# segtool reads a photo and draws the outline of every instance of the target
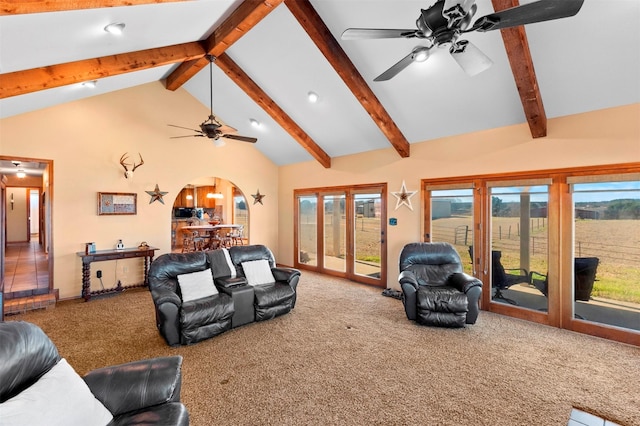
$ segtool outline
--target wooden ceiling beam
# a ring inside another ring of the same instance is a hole
[[[185,0],[54,0],[6,1],[4,0],[0,2],[0,16],[6,15],[25,14],[64,11],[82,9],[104,8],[111,7],[130,6],[148,4],[176,2],[187,1]]]
[[[255,102],[261,107],[310,154],[322,165],[326,168],[331,168],[331,158],[320,146],[316,144],[304,130],[294,122],[292,118],[276,104],[274,100],[257,85],[228,55],[223,53],[217,57],[214,63],[242,89]]]
[[[352,92],[401,157],[410,157],[410,145],[395,123],[380,102],[327,27],[308,0],[284,0],[285,4],[332,66]]]
[[[126,73],[201,58],[205,55],[203,47],[197,42],[192,42],[177,45],[78,61],[3,74],[0,74],[0,99],[16,96],[38,91]]]
[[[244,0],[232,13],[206,40],[202,41],[206,53],[217,57],[223,53],[234,43],[249,31],[280,4],[284,0]],[[204,58],[199,60],[186,62],[182,64],[167,77],[165,85],[168,90],[175,90],[179,88],[201,70],[208,64],[208,60]]]
[[[510,64],[521,100],[526,118],[533,138],[545,137],[547,133],[547,119],[542,100],[524,26],[520,26],[500,30]],[[492,0],[493,6],[496,12],[519,5],[519,0]]]

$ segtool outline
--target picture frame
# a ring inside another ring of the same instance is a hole
[[[137,193],[98,192],[98,215],[137,215]]]

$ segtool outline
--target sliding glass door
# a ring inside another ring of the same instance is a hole
[[[572,189],[573,209],[573,233],[572,308],[576,318],[594,323],[640,330],[640,215],[640,180],[622,181],[606,181],[609,177],[600,178],[598,183],[591,177],[573,179]]]
[[[386,196],[386,187],[382,185],[363,185],[359,186],[296,191],[296,249],[298,254],[296,266],[305,269],[314,269],[321,272],[344,277],[363,283],[379,286],[386,286],[386,241],[385,237],[386,209],[383,201]]]
[[[507,303],[511,305],[546,312],[548,308],[548,239],[548,185],[540,185],[536,183],[524,186],[490,186],[491,202],[491,223],[490,233],[491,255],[490,268],[492,303]]]

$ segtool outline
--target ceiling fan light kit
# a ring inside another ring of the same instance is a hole
[[[481,17],[469,28],[477,9],[476,0],[439,0],[426,9],[422,9],[416,21],[416,29],[384,29],[350,28],[343,32],[342,39],[347,40],[399,38],[424,40],[428,46],[418,46],[410,53],[377,77],[373,81],[385,81],[391,79],[412,63],[427,60],[433,47],[449,48],[449,52],[462,69],[471,77],[487,69],[492,65],[492,61],[474,45],[467,40],[458,40],[463,34],[475,31],[482,32],[513,27],[545,21],[559,19],[576,15],[581,8],[584,0],[541,0],[507,9]]]
[[[492,60],[481,51],[477,47],[467,40],[461,40],[451,46],[449,50],[452,57],[464,71],[468,76],[474,76],[490,68],[493,63]]]
[[[219,147],[224,146],[225,142],[222,138],[251,143],[257,142],[257,138],[236,135],[237,130],[221,122],[213,113],[213,63],[216,58],[212,55],[207,55],[209,60],[210,88],[210,114],[208,118],[200,124],[200,130],[169,124],[169,126],[190,130],[197,133],[192,135],[171,137],[172,139],[176,138],[193,137],[206,137],[213,140],[214,146]],[[259,124],[257,120],[253,120]]]

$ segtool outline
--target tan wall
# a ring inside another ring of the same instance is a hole
[[[170,252],[171,211],[174,199],[184,185],[203,177],[217,176],[232,182],[246,194],[253,194],[258,188],[270,198],[262,205],[250,206],[251,242],[265,244],[277,251],[278,233],[277,167],[249,144],[227,143],[225,147],[215,148],[211,142],[203,138],[169,139],[175,134],[167,124],[197,125],[209,115],[208,109],[184,90],[169,91],[157,82],[0,120],[0,135],[2,155],[53,160],[53,194],[52,226],[54,273],[54,286],[59,289],[61,298],[79,297],[81,289],[81,262],[76,252],[84,250],[84,242],[95,242],[98,250],[113,248],[120,237],[127,247],[137,246],[142,240],[159,248],[158,254]],[[97,216],[97,195],[98,191],[137,193],[137,212],[135,216]],[[104,271],[103,281],[106,287],[113,286],[117,277],[126,285],[139,281],[139,267],[122,261],[96,263],[93,267],[92,277],[98,268]],[[136,170],[133,179],[125,179],[118,159],[126,152],[135,158],[140,151],[146,163]],[[145,191],[152,191],[157,183],[166,194],[163,203],[157,202],[149,205],[150,197]],[[91,286],[100,286],[93,278]]]
[[[280,167],[279,204],[279,262],[292,265],[294,260],[294,221],[292,215],[295,189],[355,184],[386,182],[388,186],[388,217],[398,218],[398,225],[387,227],[388,255],[388,268],[387,287],[397,288],[398,260],[400,251],[407,242],[422,241],[422,211],[419,192],[411,199],[413,211],[404,206],[395,211],[396,198],[390,192],[399,191],[404,179],[408,190],[419,190],[422,179],[559,168],[640,161],[640,104],[549,120],[547,138],[532,139],[526,124],[411,144],[411,157],[402,159],[392,148],[333,159],[331,169],[326,169],[314,162]]]
[[[269,245],[280,263],[293,265],[293,189],[378,182],[387,182],[389,191],[398,191],[404,179],[409,190],[419,190],[420,179],[440,177],[640,161],[640,104],[549,120],[549,137],[532,140],[526,124],[413,144],[410,158],[401,159],[392,148],[358,155],[334,158],[331,169],[325,169],[314,161],[278,168],[249,144],[229,143],[220,149],[203,139],[168,139],[174,134],[166,124],[195,125],[207,117],[209,109],[183,90],[169,92],[158,82],[0,120],[0,147],[2,155],[53,160],[52,190],[47,177],[43,189],[53,196],[52,223],[53,252],[55,268],[54,283],[62,298],[79,297],[81,287],[81,263],[75,252],[83,250],[85,242],[95,241],[98,249],[112,248],[120,237],[129,248],[143,241],[160,248],[158,254],[170,251],[170,224],[173,201],[183,186],[203,178],[215,176],[231,181],[241,189],[249,201],[251,242]],[[422,222],[419,195],[412,197],[413,212],[405,207],[394,211],[395,198],[389,193],[389,216],[398,218],[398,226],[388,228],[388,286],[396,287],[398,253],[406,242],[420,240]],[[97,191],[110,192],[133,192],[138,194],[138,214],[134,216],[97,216]],[[115,265],[106,262],[95,264],[93,275],[98,267],[103,270],[105,286],[111,286],[117,277],[127,284],[139,279],[125,261]],[[133,179],[126,180],[118,160],[124,152],[143,155],[145,164],[136,171]],[[165,203],[149,203],[148,192],[157,184],[166,192]],[[253,204],[250,196],[258,189],[267,196],[263,204]]]

